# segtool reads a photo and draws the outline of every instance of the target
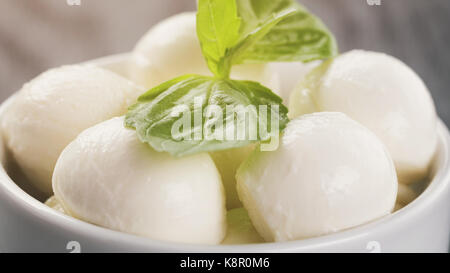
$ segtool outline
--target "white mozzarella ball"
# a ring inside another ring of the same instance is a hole
[[[335,111],[342,112],[369,128],[380,138],[387,147],[393,159],[397,169],[399,181],[403,183],[411,183],[422,179],[426,176],[437,145],[437,118],[434,105],[426,86],[417,74],[401,61],[385,54],[358,50],[354,50],[340,56],[331,61],[327,62],[307,76],[306,80],[296,88],[291,97],[290,104],[291,117],[317,111]]]
[[[289,103],[289,98],[292,91],[305,77],[311,71],[322,63],[322,61],[314,61],[309,63],[295,62],[289,62],[273,63],[267,64],[271,67],[270,69],[275,72],[280,82],[279,87],[279,91],[278,93],[285,103]]]
[[[187,12],[172,16],[153,27],[143,36],[134,49],[129,67],[129,77],[134,81],[148,88],[152,88],[161,83],[181,75],[190,74],[211,75],[205,59],[202,54],[196,31],[196,14],[193,12]],[[260,82],[277,93],[279,88],[279,82],[278,77],[274,70],[269,66],[262,64],[247,64],[234,66],[230,77],[240,80],[251,80]]]
[[[124,128],[124,118],[115,118],[99,124],[84,131],[64,149],[56,165],[53,177],[53,188],[56,196],[63,204],[65,209],[72,215],[85,221],[116,230],[160,240],[188,243],[205,244],[218,244],[224,239],[226,228],[226,220],[225,199],[220,176],[209,154],[200,154],[179,158],[174,157],[168,154],[154,151],[150,146],[139,141],[135,131]]]
[[[247,212],[244,208],[238,208],[227,211],[227,234],[222,244],[226,245],[247,244],[251,244],[262,243],[264,242],[263,238],[259,235],[252,224]]]
[[[127,109],[144,90],[131,82],[109,71],[92,66],[84,65],[73,65],[49,70],[23,86],[22,90],[13,99],[5,111],[1,121],[2,130],[8,146],[24,173],[37,189],[49,195],[51,191],[51,176],[57,159],[64,147],[76,137],[81,131],[98,123],[116,116],[123,115]]]
[[[255,147],[255,145],[249,145],[249,146],[213,152],[210,154],[216,165],[221,176],[225,191],[226,195],[226,199],[227,209],[232,209],[242,207],[242,205],[239,199],[236,189],[236,181],[235,177],[238,169],[242,162],[251,154]]]
[[[239,196],[259,234],[267,241],[286,241],[307,238],[339,231],[363,224],[388,214],[394,209],[397,192],[397,179],[393,163],[383,144],[366,128],[341,113],[322,112],[304,116],[293,120],[288,124],[283,134],[280,145],[276,151],[266,152],[257,149],[240,167],[237,174],[237,188]]]

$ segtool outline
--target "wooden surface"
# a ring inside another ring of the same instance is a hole
[[[141,35],[145,33],[154,23],[170,15],[185,10],[195,10],[195,0],[81,0],[81,6],[69,6],[65,0],[2,0],[0,8],[0,100],[3,100],[27,81],[49,68],[122,52],[129,51]],[[337,36],[341,51],[357,48],[381,51],[391,54],[401,59],[412,67],[422,76],[432,93],[441,117],[450,125],[450,93],[447,88],[450,84],[450,0],[381,0],[381,6],[369,6],[365,0],[301,0],[303,4],[323,18]]]

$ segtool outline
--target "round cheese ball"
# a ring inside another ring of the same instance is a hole
[[[125,114],[128,108],[144,90],[131,82],[109,71],[91,65],[71,65],[49,70],[23,86],[5,110],[1,120],[2,131],[8,147],[11,151],[13,156],[29,180],[40,191],[48,195],[52,193],[51,184],[52,173],[57,159],[64,147],[74,139],[81,131],[107,119]]]
[[[244,208],[238,208],[227,211],[227,235],[221,244],[228,245],[245,244],[249,244],[264,243],[263,239],[257,232],[252,224],[247,212]]]
[[[322,61],[314,61],[306,63],[298,62],[287,62],[269,63],[271,71],[274,71],[278,78],[279,82],[279,89],[278,95],[282,98],[285,103],[288,103],[292,91],[305,77],[311,71],[322,63]]]
[[[224,186],[226,195],[226,201],[227,209],[231,209],[243,207],[239,199],[236,189],[236,181],[235,177],[238,169],[242,162],[251,154],[255,147],[255,145],[250,145],[248,146],[239,148],[229,149],[221,151],[211,152],[210,154],[216,165],[220,174],[221,174],[222,182]]]
[[[129,67],[129,78],[147,88],[152,88],[159,84],[181,75],[190,74],[211,75],[205,59],[202,54],[196,31],[196,12],[185,12],[168,18],[150,29],[140,40],[133,51]],[[251,80],[259,82],[271,89],[277,94],[279,87],[279,82],[278,77],[274,71],[270,66],[262,64],[247,64],[234,66],[231,74],[231,78],[241,80]]]
[[[308,75],[306,80],[297,87],[291,95],[290,104],[291,118],[307,113],[318,111],[336,111],[344,113],[373,131],[384,143],[392,156],[398,173],[399,181],[403,183],[411,183],[422,179],[426,176],[437,145],[437,118],[435,108],[427,87],[416,73],[406,65],[393,57],[380,53],[357,50],[353,50],[325,63]]]
[[[276,151],[264,152],[257,149],[240,167],[237,174],[237,189],[240,198],[259,234],[267,241],[287,241],[313,237],[343,230],[363,224],[388,214],[394,209],[397,192],[397,179],[393,163],[383,144],[366,128],[341,113],[322,112],[308,115],[292,120],[283,133],[280,145]]]
[[[109,228],[154,239],[186,243],[205,244],[218,244],[223,240],[226,230],[226,217],[224,190],[216,167],[208,154],[200,154],[178,158],[172,156],[167,153],[156,152],[150,146],[139,141],[135,131],[124,128],[124,118],[113,118],[84,131],[64,149],[56,165],[53,177],[53,187],[56,198],[62,202],[65,209],[72,215],[85,221]]]

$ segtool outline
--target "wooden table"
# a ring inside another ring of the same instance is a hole
[[[195,9],[195,0],[81,0],[81,6],[70,6],[63,0],[2,0],[0,8],[0,100],[3,100],[27,81],[49,68],[65,64],[78,62],[106,55],[129,51],[140,36],[144,33],[155,23],[168,16],[182,11]],[[441,117],[450,125],[450,93],[447,89],[450,84],[450,0],[381,0],[381,6],[369,6],[366,0],[301,0],[303,4],[322,17],[334,32],[339,40],[341,51],[357,48],[381,51],[394,55],[413,67],[423,78],[432,93]],[[67,0],[74,3],[78,0]]]

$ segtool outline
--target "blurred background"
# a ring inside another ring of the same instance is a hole
[[[166,17],[186,10],[195,10],[195,0],[7,0],[2,0],[0,11],[0,101],[2,101],[28,81],[40,73],[52,67],[79,62],[108,55],[130,51],[138,39],[153,25]],[[399,58],[412,67],[424,80],[431,91],[441,117],[450,125],[450,93],[447,88],[450,84],[450,0],[380,0],[381,5],[369,5],[368,2],[378,2],[374,0],[301,0],[300,2],[322,18],[335,34],[339,42],[341,51],[358,48],[385,52]]]

